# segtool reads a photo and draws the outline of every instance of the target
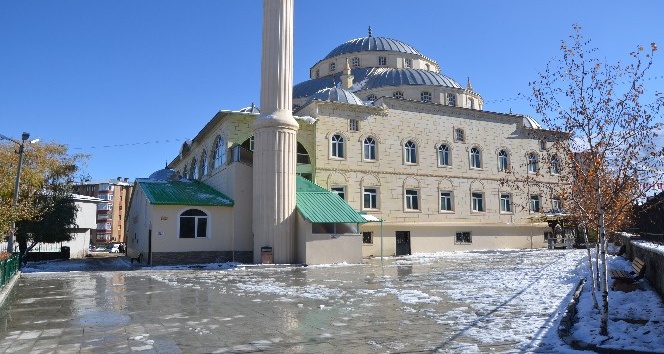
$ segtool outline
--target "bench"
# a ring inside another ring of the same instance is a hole
[[[137,263],[141,263],[142,261],[142,253],[139,253],[137,257],[134,257],[130,258],[131,263],[133,264],[135,260]]]
[[[631,264],[633,270],[629,272],[624,270],[613,269],[609,269],[610,277],[614,280],[613,287],[615,289],[621,290],[625,288],[624,284],[631,284],[639,280],[644,276],[645,272],[645,263],[641,258],[635,257]],[[626,287],[631,289],[634,287]]]

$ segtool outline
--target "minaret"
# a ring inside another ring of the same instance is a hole
[[[261,247],[272,246],[274,263],[293,263],[295,259],[295,208],[296,134],[299,126],[292,115],[293,58],[293,0],[264,0],[261,68],[260,115],[253,124],[255,142],[253,156],[253,218],[252,223],[254,238],[254,262],[261,263]]]
[[[348,58],[346,58],[346,60],[344,68],[341,77],[340,76],[341,82],[341,86],[343,89],[347,89],[347,90],[352,88],[354,76],[351,74],[351,70]]]

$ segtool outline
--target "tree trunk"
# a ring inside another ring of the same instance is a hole
[[[608,312],[609,308],[608,297],[608,282],[607,275],[606,252],[605,217],[605,211],[600,185],[599,176],[598,174],[596,182],[596,192],[598,205],[599,219],[599,242],[600,274],[600,282],[602,293],[601,321],[600,326],[600,335],[604,336],[608,336]]]
[[[586,247],[588,256],[589,268],[589,272],[592,288],[591,292],[594,306],[595,309],[599,309],[599,307],[596,296],[596,289],[597,291],[596,280],[594,274],[591,249],[590,249],[586,226],[582,224],[584,240]]]

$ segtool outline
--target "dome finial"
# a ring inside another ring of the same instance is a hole
[[[467,77],[467,85],[466,89],[472,91],[473,91],[472,85],[471,84],[470,79],[471,78]]]
[[[368,37],[372,37],[372,29],[370,25],[368,28]]]

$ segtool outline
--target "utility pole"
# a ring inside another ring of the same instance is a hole
[[[0,134],[0,138],[11,141],[19,146],[18,152],[19,156],[17,171],[14,187],[13,204],[12,203],[13,208],[16,208],[18,201],[19,190],[20,182],[20,177],[23,159],[24,148],[26,141],[28,141],[30,134],[25,131],[22,135],[22,141],[20,142]],[[15,234],[16,227],[15,222],[12,222],[12,227],[7,239],[7,253],[13,253],[14,248]]]

